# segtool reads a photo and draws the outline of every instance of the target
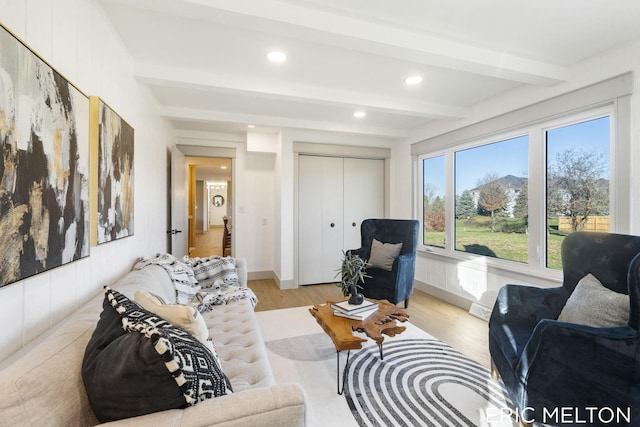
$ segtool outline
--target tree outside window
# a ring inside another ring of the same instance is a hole
[[[600,118],[557,128],[546,132],[547,154],[547,267],[560,269],[559,248],[565,235],[576,231],[599,231],[608,232],[610,228],[609,186],[610,162],[609,148],[610,144],[610,117],[606,116]]]
[[[445,229],[446,225],[445,208],[445,156],[444,155],[423,159],[423,243],[426,245],[445,248]]]
[[[517,202],[528,181],[528,135],[521,136],[455,152],[456,221],[455,236],[455,249],[459,251],[522,262],[528,262],[527,205]]]

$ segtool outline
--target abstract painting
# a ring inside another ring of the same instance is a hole
[[[134,235],[134,129],[98,97],[91,97],[92,134],[97,135],[97,245],[129,236]],[[94,147],[96,142],[92,141]]]
[[[85,257],[89,255],[89,188],[88,179],[89,147],[88,98],[8,31],[0,25],[0,257],[0,287]]]

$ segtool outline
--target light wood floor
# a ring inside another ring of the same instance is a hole
[[[223,228],[222,226],[211,226],[207,232],[196,234],[196,248],[190,248],[189,255],[192,257],[200,257],[202,258],[217,255],[222,257],[222,250]]]
[[[407,311],[410,316],[410,322],[442,341],[446,343],[473,360],[488,368],[490,367],[490,358],[488,350],[488,325],[485,321],[470,315],[464,310],[416,289],[410,301]],[[259,301],[255,311],[262,311],[310,305],[324,302],[330,298],[340,298],[342,294],[339,288],[332,284],[311,285],[289,290],[280,290],[272,279],[265,280],[250,280],[247,285],[254,291]],[[399,306],[404,307],[402,302]]]

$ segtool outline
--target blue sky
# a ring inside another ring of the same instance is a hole
[[[509,175],[528,177],[528,135],[457,152],[455,156],[456,180],[456,194],[460,195],[465,190],[469,190],[478,186],[480,180],[484,178],[488,173],[495,174],[499,177]]]
[[[478,185],[478,181],[485,177],[487,173],[494,173],[501,177],[507,175],[522,177],[528,177],[528,135],[518,137],[491,144],[455,152],[456,184],[456,194],[460,195],[465,189],[472,189]],[[547,142],[548,158],[551,162],[556,159],[557,154],[571,148],[580,149],[602,153],[609,157],[609,116],[547,131]],[[444,155],[424,160],[424,175],[425,183],[430,183],[435,192],[436,196],[444,197],[446,176]]]

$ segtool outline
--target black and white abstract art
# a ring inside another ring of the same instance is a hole
[[[88,174],[89,99],[4,28],[0,26],[0,257],[0,287],[79,259],[89,255],[88,208],[89,193]]]
[[[98,102],[98,187],[97,210],[97,243],[99,244],[134,235],[134,129],[108,106],[104,101],[92,97],[92,102]]]

